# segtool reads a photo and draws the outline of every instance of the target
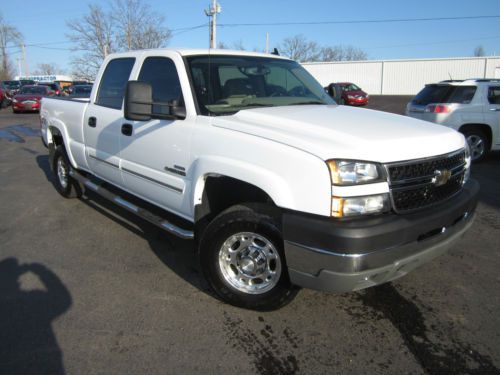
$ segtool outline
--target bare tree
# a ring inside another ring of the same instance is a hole
[[[37,70],[33,73],[36,75],[49,75],[62,74],[61,70],[57,64],[52,62],[53,63],[41,63],[37,65]]]
[[[21,33],[13,26],[8,24],[4,19],[2,14],[0,12],[0,50],[1,58],[0,75],[0,79],[7,79],[11,78],[12,73],[7,48],[15,45],[19,45],[23,43],[23,37]]]
[[[280,53],[293,59],[301,62],[312,61],[342,61],[367,60],[367,53],[360,49],[352,46],[334,46],[320,47],[316,42],[308,40],[304,35],[299,34],[292,37],[285,38],[278,48]]]
[[[219,49],[228,49],[239,50],[243,51],[246,50],[241,40],[233,42],[231,46],[221,41],[218,42],[217,47]]]
[[[477,57],[485,56],[485,51],[482,45],[478,45],[474,50],[474,56]]]
[[[114,52],[114,47],[113,40],[115,36],[112,19],[97,5],[89,5],[89,13],[85,15],[80,19],[67,22],[67,26],[72,32],[66,36],[76,45],[75,51],[84,51],[83,55],[76,57],[73,61],[74,74],[79,77],[85,79],[94,80],[98,70],[104,58],[110,53]]]
[[[129,50],[152,48],[157,48],[166,46],[171,37],[171,31],[163,25],[164,17],[152,11],[150,7],[139,0],[107,0],[111,10],[107,13],[98,5],[89,5],[89,13],[78,19],[66,23],[71,31],[68,37],[76,46],[74,51],[83,51],[73,61],[73,76],[93,81],[104,58],[110,53]]]
[[[220,49],[229,49],[229,46],[225,43],[221,41],[220,40],[217,44],[217,48]]]
[[[246,49],[242,41],[243,40],[239,40],[232,43],[232,49],[236,50],[245,51]]]
[[[300,34],[292,37],[285,38],[279,47],[280,53],[290,58],[301,62],[310,61],[317,61],[320,56],[320,49],[317,43],[313,41],[308,41],[304,35]]]
[[[165,18],[161,15],[152,11],[149,5],[145,4],[140,0],[114,0],[112,4],[112,10],[111,15],[114,21],[115,27],[117,44],[120,49],[127,50],[158,48],[166,46],[171,38],[171,31],[163,25]]]
[[[339,46],[326,47],[322,47],[319,60],[322,61],[358,61],[367,59],[367,53],[360,49],[352,46],[347,46],[337,45]]]

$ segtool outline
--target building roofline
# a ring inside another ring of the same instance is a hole
[[[377,63],[406,62],[432,61],[443,61],[466,60],[475,60],[496,59],[500,59],[500,56],[483,56],[479,57],[461,57],[439,58],[426,58],[404,59],[397,59],[375,60],[366,60],[344,61],[339,61],[317,62],[302,62],[301,65],[311,65],[334,64],[339,64],[362,63]]]

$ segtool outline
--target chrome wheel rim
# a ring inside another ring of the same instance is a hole
[[[482,137],[472,134],[466,137],[469,146],[472,160],[476,160],[482,156],[484,156],[483,155],[485,151],[485,143]]]
[[[277,250],[269,240],[258,234],[250,232],[243,232],[232,235],[224,242],[219,251],[219,264],[220,270],[226,282],[239,291],[250,294],[261,294],[267,292],[276,286],[280,278],[282,269],[280,256]]]
[[[63,189],[66,189],[68,185],[68,174],[66,166],[61,156],[57,162],[57,173],[59,181],[60,184]]]

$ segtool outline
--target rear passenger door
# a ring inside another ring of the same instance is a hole
[[[120,147],[119,143],[123,118],[123,101],[125,89],[135,62],[135,57],[117,58],[109,61],[101,78],[97,94],[94,101],[90,103],[84,117],[83,124],[87,163],[92,173],[119,186],[123,184],[120,168]]]
[[[485,110],[485,115],[487,122],[493,126],[492,133],[493,131],[493,148],[498,148],[500,145],[500,84],[495,86],[489,86],[488,89],[487,100],[487,104]]]

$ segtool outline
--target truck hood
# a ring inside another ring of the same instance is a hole
[[[273,107],[242,110],[231,116],[220,116],[213,119],[213,126],[244,133],[278,142],[307,152],[325,160],[334,158],[373,161],[384,163],[428,157],[452,152],[465,146],[464,137],[459,133],[443,126],[403,116],[372,110],[333,105],[304,105],[298,106]]]

